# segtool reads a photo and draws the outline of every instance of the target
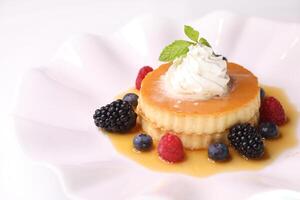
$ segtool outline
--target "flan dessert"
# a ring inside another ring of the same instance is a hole
[[[131,139],[134,149],[140,152],[149,151],[156,147],[159,158],[172,164],[186,160],[185,152],[204,152],[197,149],[207,149],[208,158],[216,162],[228,161],[230,157],[230,149],[236,150],[238,154],[247,159],[260,159],[265,157],[265,139],[274,139],[279,137],[278,127],[287,123],[285,112],[280,102],[272,96],[266,96],[264,90],[260,87],[256,76],[241,65],[228,61],[225,57],[216,54],[207,40],[199,36],[199,32],[189,26],[185,26],[184,31],[189,40],[177,40],[165,47],[162,52],[159,59],[165,63],[154,69],[146,65],[140,69],[137,77],[135,90],[108,104],[95,111],[93,118],[96,126],[106,131],[121,134],[130,133],[134,128],[142,131]],[[120,135],[123,144],[126,139]]]
[[[260,91],[257,79],[252,73],[243,67],[237,64],[228,62],[221,56],[214,55],[213,51],[210,47],[199,44],[191,47],[189,51],[185,57],[177,59],[172,63],[163,64],[155,70],[147,75],[143,81],[141,86],[138,106],[137,110],[142,128],[155,139],[159,140],[164,133],[170,131],[176,134],[182,141],[184,147],[188,149],[194,149],[207,148],[209,144],[218,141],[226,141],[228,131],[234,124],[245,123],[256,124],[259,116],[260,98]]]

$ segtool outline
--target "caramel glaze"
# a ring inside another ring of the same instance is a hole
[[[229,93],[224,96],[204,101],[203,100],[189,101],[182,101],[178,106],[174,107],[178,100],[170,97],[166,96],[160,85],[161,84],[161,77],[169,68],[171,64],[164,64],[149,74],[143,81],[140,95],[144,102],[153,106],[172,112],[187,114],[214,115],[228,112],[233,111],[240,108],[251,101],[257,97],[259,90],[258,82],[257,79],[251,72],[239,65],[234,63],[228,63],[228,73],[231,78],[231,84],[232,86]]]
[[[134,136],[139,133],[143,132],[138,125],[129,133],[125,134],[121,134],[107,133],[107,135],[118,152],[139,164],[151,170],[162,172],[175,173],[179,173],[197,177],[204,177],[220,173],[239,171],[248,171],[259,170],[269,165],[283,152],[288,149],[293,147],[297,144],[296,131],[298,113],[293,105],[289,101],[283,90],[273,87],[264,86],[267,95],[276,97],[282,103],[288,117],[288,122],[279,128],[280,136],[278,139],[270,140],[265,141],[266,151],[264,158],[260,160],[247,160],[238,154],[231,147],[230,150],[231,158],[228,162],[216,163],[208,159],[207,154],[207,150],[199,150],[195,151],[185,150],[185,160],[182,162],[177,164],[173,164],[162,161],[158,156],[157,151],[157,141],[154,142],[154,145],[151,151],[143,153],[137,151],[133,149],[132,141]],[[132,92],[139,93],[135,89],[130,91]],[[123,95],[117,96],[122,97]]]

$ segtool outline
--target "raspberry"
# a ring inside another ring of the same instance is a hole
[[[184,154],[183,145],[179,137],[171,133],[166,133],[160,140],[158,146],[158,153],[161,158],[169,162],[174,163],[182,161],[184,158]]]
[[[280,103],[276,98],[272,97],[265,97],[262,102],[260,109],[260,121],[263,122],[272,122],[276,124],[277,125],[283,125],[286,121],[285,111]]]
[[[141,86],[141,84],[146,75],[150,72],[153,71],[153,70],[154,69],[149,66],[146,66],[142,67],[139,71],[138,75],[136,79],[136,89],[139,90],[140,90]]]

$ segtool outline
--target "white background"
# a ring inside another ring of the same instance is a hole
[[[48,61],[63,41],[72,35],[82,33],[109,34],[135,17],[144,14],[153,14],[161,16],[166,16],[183,21],[195,19],[211,11],[223,9],[250,16],[256,16],[285,21],[300,22],[300,0],[253,0],[249,1],[243,0],[188,0],[184,1],[174,0],[148,0],[74,0],[70,1],[64,0],[0,0],[0,127],[0,199],[9,200],[13,199],[32,200],[64,200],[68,199],[64,194],[56,174],[49,169],[34,163],[24,155],[16,140],[11,113],[22,76],[29,68],[39,66]]]

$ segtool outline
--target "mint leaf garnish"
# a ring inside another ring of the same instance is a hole
[[[205,38],[201,37],[199,40],[199,43],[208,47],[212,47],[211,46]]]
[[[162,61],[166,62],[173,61],[175,58],[186,55],[189,50],[188,47],[193,43],[188,41],[182,40],[175,40],[174,42],[164,48],[160,55],[159,60]]]
[[[184,27],[184,31],[185,35],[193,41],[196,42],[198,42],[199,34],[199,32],[198,31],[193,29],[191,26],[185,25]]]
[[[188,53],[190,44],[191,45],[195,45],[199,44],[204,45],[208,47],[212,47],[211,46],[206,39],[202,37],[199,40],[199,32],[191,27],[192,26],[185,25],[184,28],[184,32],[188,38],[192,40],[193,41],[179,40],[175,40],[175,41],[164,48],[160,55],[159,60],[164,62],[168,62],[172,61],[176,58],[181,56],[185,56]]]

